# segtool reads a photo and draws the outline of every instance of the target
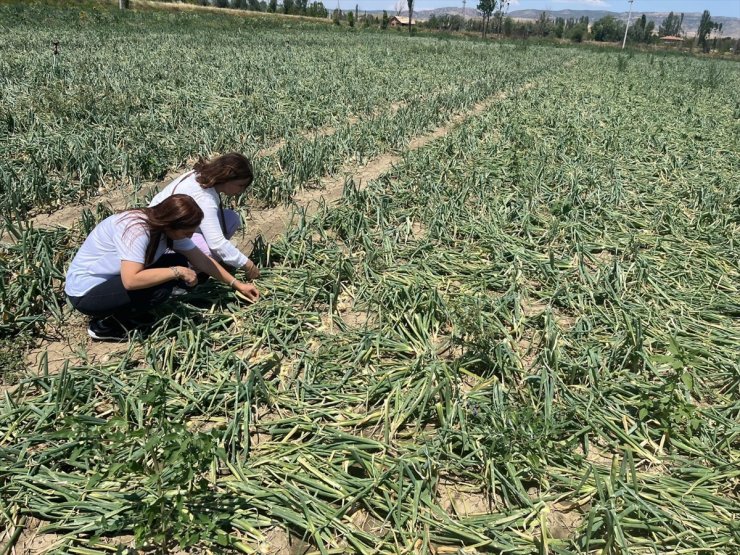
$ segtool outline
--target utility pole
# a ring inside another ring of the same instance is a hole
[[[463,19],[465,19],[466,15],[466,0],[464,0],[462,1],[463,9]]]
[[[627,34],[629,27],[631,15],[632,7],[634,0],[628,0],[630,5],[627,23],[623,40],[622,49],[626,48],[625,47],[626,42]]]

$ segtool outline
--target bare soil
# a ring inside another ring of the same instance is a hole
[[[10,554],[13,555],[37,555],[49,552],[61,543],[62,536],[55,534],[49,534],[39,533],[38,528],[44,524],[35,519],[28,519],[23,531]]]
[[[578,527],[583,523],[585,516],[583,512],[577,504],[562,501],[547,505],[546,521],[548,530],[547,533],[550,538],[564,540],[576,538]]]
[[[74,312],[69,315],[65,326],[64,335],[57,331],[51,330],[49,338],[27,353],[26,359],[31,373],[43,373],[42,363],[47,364],[49,373],[57,373],[67,361],[71,364],[90,363],[104,363],[113,359],[114,355],[128,350],[128,345],[124,343],[116,343],[93,341],[87,334],[87,318],[81,314]]]
[[[453,518],[463,518],[475,515],[489,514],[493,511],[495,503],[483,492],[465,485],[441,479],[437,486],[437,495],[440,507]]]
[[[44,526],[44,522],[34,518],[27,518],[23,525],[23,529],[16,543],[9,553],[9,555],[42,555],[58,548],[64,540],[64,536],[52,533],[44,533],[39,530]],[[122,549],[134,547],[134,537],[130,535],[122,535],[114,537],[101,538],[99,542],[112,547],[118,547]],[[3,543],[4,537],[0,534],[0,547],[4,547]],[[8,532],[13,534],[13,529]]]

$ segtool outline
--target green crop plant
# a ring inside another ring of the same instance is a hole
[[[50,318],[61,321],[65,302],[59,286],[64,280],[63,268],[70,258],[70,234],[65,230],[38,230],[20,227],[11,223],[6,226],[8,236],[14,243],[3,246],[0,252],[0,336],[10,336],[22,333],[42,331],[45,323]]]
[[[38,519],[40,536],[55,534],[53,552],[111,553],[123,542],[146,550],[270,551],[283,539],[321,552],[394,553],[455,552],[559,553],[600,552],[733,554],[740,539],[738,422],[740,373],[738,285],[736,112],[740,75],[735,64],[717,62],[727,86],[692,88],[706,61],[667,57],[658,64],[636,51],[621,73],[612,53],[529,46],[526,52],[469,42],[438,53],[496,51],[505,60],[542,60],[537,76],[502,67],[501,85],[470,79],[470,89],[432,94],[430,110],[399,110],[401,124],[374,111],[384,92],[370,87],[364,116],[353,124],[332,120],[338,131],[302,144],[298,129],[274,155],[258,160],[261,175],[285,186],[271,200],[282,201],[352,158],[398,150],[404,159],[368,185],[348,178],[341,201],[309,218],[300,211],[281,241],[260,245],[255,256],[264,263],[260,303],[244,305],[220,284],[210,283],[165,309],[150,333],[107,357],[22,373],[12,389],[0,393],[0,517],[11,544],[21,545]],[[61,298],[59,276],[81,233],[22,228],[5,248],[8,272],[19,272],[38,253],[42,262],[22,288],[9,284],[7,301],[19,307],[27,288],[49,283],[54,296],[42,297],[39,319],[69,321],[53,300]],[[408,153],[407,142],[499,90],[509,93],[424,147]],[[135,15],[111,15],[105,30],[146,25]],[[351,39],[334,30],[306,32],[320,45]],[[171,23],[197,29],[222,20],[189,16]],[[272,41],[294,40],[294,29],[268,29]],[[86,230],[106,213],[90,211],[80,222]],[[320,110],[311,125],[323,125],[335,106]],[[274,120],[287,121],[293,105],[286,103]],[[402,40],[374,36],[376,49]],[[351,41],[370,41],[371,34],[354,33]],[[346,76],[347,89],[362,85]],[[424,53],[423,36],[412,47]]]

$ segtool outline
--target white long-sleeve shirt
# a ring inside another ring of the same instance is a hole
[[[224,236],[219,215],[219,193],[212,188],[203,189],[196,179],[196,173],[192,171],[184,176],[179,176],[154,197],[150,203],[150,207],[157,205],[173,194],[184,194],[192,197],[204,213],[204,217],[198,230],[203,236],[213,255],[222,262],[236,268],[241,268],[247,263],[248,258],[228,240]]]

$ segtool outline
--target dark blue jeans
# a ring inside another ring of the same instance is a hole
[[[145,289],[127,290],[123,285],[121,276],[117,275],[109,280],[96,286],[81,297],[69,296],[70,302],[75,309],[86,315],[96,318],[103,318],[109,316],[115,316],[122,319],[127,319],[149,312],[151,308],[166,301],[170,297],[172,289],[180,282],[173,280]],[[169,253],[162,256],[147,268],[161,268],[173,266],[188,266],[187,257],[177,253]]]

